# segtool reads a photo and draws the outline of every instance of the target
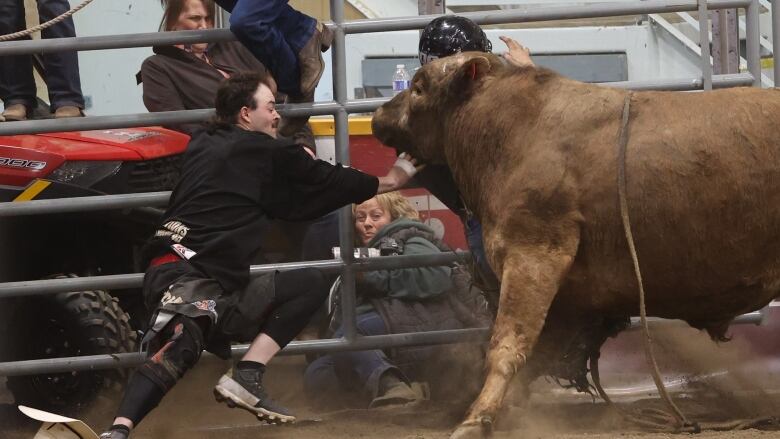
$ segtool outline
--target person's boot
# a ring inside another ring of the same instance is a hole
[[[126,426],[120,425],[114,425],[106,431],[100,434],[99,439],[126,439],[129,437],[130,431]]]
[[[276,424],[293,423],[296,418],[289,410],[275,402],[269,397],[262,384],[262,378],[266,367],[248,369],[236,367],[222,376],[214,389],[215,398],[219,402],[224,402],[231,408],[238,407],[246,410],[254,414],[262,421]]]
[[[417,401],[420,397],[411,387],[408,383],[404,381],[392,372],[386,372],[380,379],[378,396],[373,399],[369,405],[369,408],[383,407],[393,405],[401,405]]]
[[[83,117],[84,115],[82,111],[79,107],[66,105],[67,106],[62,106],[56,109],[54,115],[55,118],[66,118],[79,117]]]
[[[22,121],[27,120],[28,116],[28,111],[27,107],[23,104],[13,104],[4,109],[2,115],[3,121]]]
[[[322,53],[328,50],[333,40],[334,35],[332,31],[326,27],[321,22],[317,22],[313,35],[300,51],[298,55],[300,74],[300,96],[294,98],[293,102],[313,102],[314,91],[321,77],[324,70],[325,64]]]

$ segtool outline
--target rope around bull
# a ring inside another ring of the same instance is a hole
[[[94,0],[84,0],[82,3],[60,15],[46,22],[25,30],[5,35],[0,35],[0,41],[6,41],[15,40],[19,38],[27,36],[52,26],[68,18],[80,10],[93,1]]]
[[[632,93],[630,92],[625,96],[618,147],[618,189],[621,217],[633,264],[639,290],[640,308],[640,318],[644,336],[644,344],[646,357],[651,369],[651,375],[662,399],[671,411],[678,428],[688,427],[693,425],[685,416],[672,400],[663,382],[653,351],[652,342],[646,317],[645,293],[629,217],[626,190],[626,154],[628,139],[628,126]],[[694,426],[693,430],[698,430],[698,426]]]
[[[724,431],[745,429],[767,424],[778,424],[778,419],[774,417],[760,417],[751,419],[717,423],[698,423],[689,421],[671,398],[664,384],[654,355],[651,338],[646,316],[646,307],[645,294],[628,212],[628,207],[626,191],[626,153],[628,141],[628,128],[631,100],[633,93],[629,92],[624,99],[622,118],[619,134],[617,162],[618,166],[618,191],[621,217],[638,284],[640,303],[640,317],[644,338],[644,346],[647,360],[651,368],[651,374],[659,394],[671,413],[656,409],[649,409],[639,412],[644,418],[638,417],[618,409],[624,417],[635,424],[657,430],[663,430],[675,432],[699,433],[703,430],[711,430]],[[610,406],[617,408],[604,390],[600,382],[600,375],[598,366],[599,352],[597,351],[589,357],[592,379],[597,392]]]

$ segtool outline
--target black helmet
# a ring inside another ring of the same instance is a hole
[[[479,51],[488,52],[492,51],[492,45],[482,29],[470,19],[464,17],[450,15],[434,19],[426,26],[422,32],[419,43],[419,58],[422,65],[438,58],[465,51]]]

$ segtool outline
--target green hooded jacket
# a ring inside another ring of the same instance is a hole
[[[423,300],[441,295],[452,288],[452,269],[448,266],[431,266],[366,272],[358,279],[357,292],[359,305],[357,311],[360,315],[374,308],[368,301],[368,297],[390,297],[405,300]],[[368,247],[378,248],[383,237],[390,237],[406,229],[417,229],[430,235],[434,233],[431,228],[421,222],[404,218],[399,218],[378,231],[368,244]],[[412,235],[402,243],[404,255],[416,255],[440,253],[439,248],[423,237]]]

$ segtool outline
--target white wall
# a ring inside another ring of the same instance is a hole
[[[495,53],[505,51],[505,44],[498,39],[498,35],[506,35],[516,39],[531,49],[531,54],[537,53],[608,52],[626,52],[628,62],[628,79],[634,81],[667,78],[684,78],[700,76],[697,58],[678,42],[670,37],[662,30],[657,30],[651,25],[644,24],[639,26],[552,28],[518,29],[491,29],[486,32],[492,43]],[[354,88],[359,87],[362,79],[361,60],[368,56],[416,56],[419,31],[400,31],[395,32],[347,35],[347,61],[348,97],[354,99]],[[326,71],[316,92],[316,100],[333,100],[330,56],[326,56]],[[392,73],[388,72],[388,84]]]
[[[89,115],[107,115],[146,112],[141,96],[141,87],[136,85],[135,75],[146,57],[152,54],[151,48],[133,48],[79,52],[80,71],[83,94],[92,100],[92,107],[86,110]],[[156,32],[162,15],[162,9],[159,1],[109,0],[93,2],[74,15],[77,36],[95,36],[117,34]]]
[[[644,80],[698,76],[697,59],[679,43],[651,25],[644,24],[639,26],[551,28],[487,30],[496,52],[504,50],[504,44],[498,39],[498,35],[508,35],[528,46],[533,53],[603,52],[607,51],[626,52],[628,61],[628,80]],[[92,99],[92,108],[88,109],[89,115],[104,115],[145,112],[141,97],[141,87],[135,84],[135,75],[144,59],[152,53],[150,47],[80,52],[79,57],[83,92]],[[110,0],[94,2],[75,15],[77,34],[81,36],[151,32],[157,31],[162,12],[159,1]],[[367,56],[393,56],[401,55],[416,56],[419,31],[395,32],[347,35],[347,87],[349,99],[354,98],[354,88],[361,85],[361,60]],[[330,52],[326,52],[326,69],[315,96],[318,101],[333,100]]]

